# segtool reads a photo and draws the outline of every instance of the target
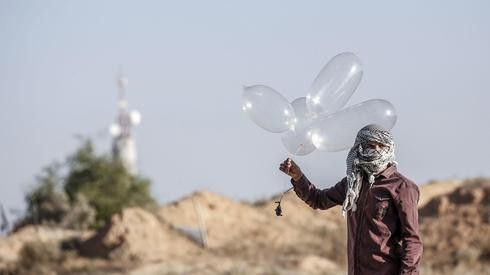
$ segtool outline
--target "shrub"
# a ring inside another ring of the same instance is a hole
[[[100,228],[114,214],[120,212],[124,207],[137,206],[146,207],[156,205],[150,194],[150,181],[138,175],[131,174],[119,160],[96,154],[90,140],[86,140],[74,153],[68,157],[67,161],[61,164],[54,164],[44,169],[42,174],[37,179],[37,186],[26,194],[27,210],[25,217],[17,224],[16,228],[29,224],[54,224],[73,229],[86,229],[90,227]],[[67,171],[62,176],[60,171]]]

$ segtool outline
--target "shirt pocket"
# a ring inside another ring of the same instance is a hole
[[[390,209],[390,204],[391,198],[386,196],[373,195],[374,199],[373,201],[374,203],[374,209],[372,209],[373,213],[372,214],[374,219],[382,221]]]

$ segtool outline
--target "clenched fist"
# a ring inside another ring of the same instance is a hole
[[[290,176],[291,176],[294,181],[298,181],[302,176],[303,174],[301,170],[297,164],[290,158],[288,158],[283,162],[281,163],[279,169],[286,174]]]

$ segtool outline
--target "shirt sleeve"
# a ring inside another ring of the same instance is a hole
[[[401,239],[402,243],[401,260],[401,264],[400,275],[419,275],[419,266],[423,250],[422,240],[419,233],[418,214],[417,206],[419,198],[419,191],[417,186],[413,183],[408,183],[404,182],[399,191],[398,196],[395,200],[395,203],[400,221],[401,227]]]
[[[334,186],[323,190],[317,188],[309,181],[304,174],[299,180],[295,182],[292,178],[291,182],[298,197],[307,203],[311,207],[314,209],[320,209],[325,210],[337,205],[341,205],[345,199],[346,193],[346,178],[343,179]]]

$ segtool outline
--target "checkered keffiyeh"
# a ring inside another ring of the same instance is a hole
[[[344,216],[351,209],[354,213],[357,209],[357,200],[359,196],[362,184],[362,171],[368,176],[370,185],[374,183],[375,176],[387,168],[389,164],[396,164],[394,151],[395,149],[393,138],[390,132],[378,125],[367,125],[358,132],[354,145],[350,150],[346,160],[347,168],[347,191],[345,200],[342,207],[342,212]],[[387,147],[381,151],[377,151],[369,148],[363,148],[363,144],[369,141],[375,141]]]

